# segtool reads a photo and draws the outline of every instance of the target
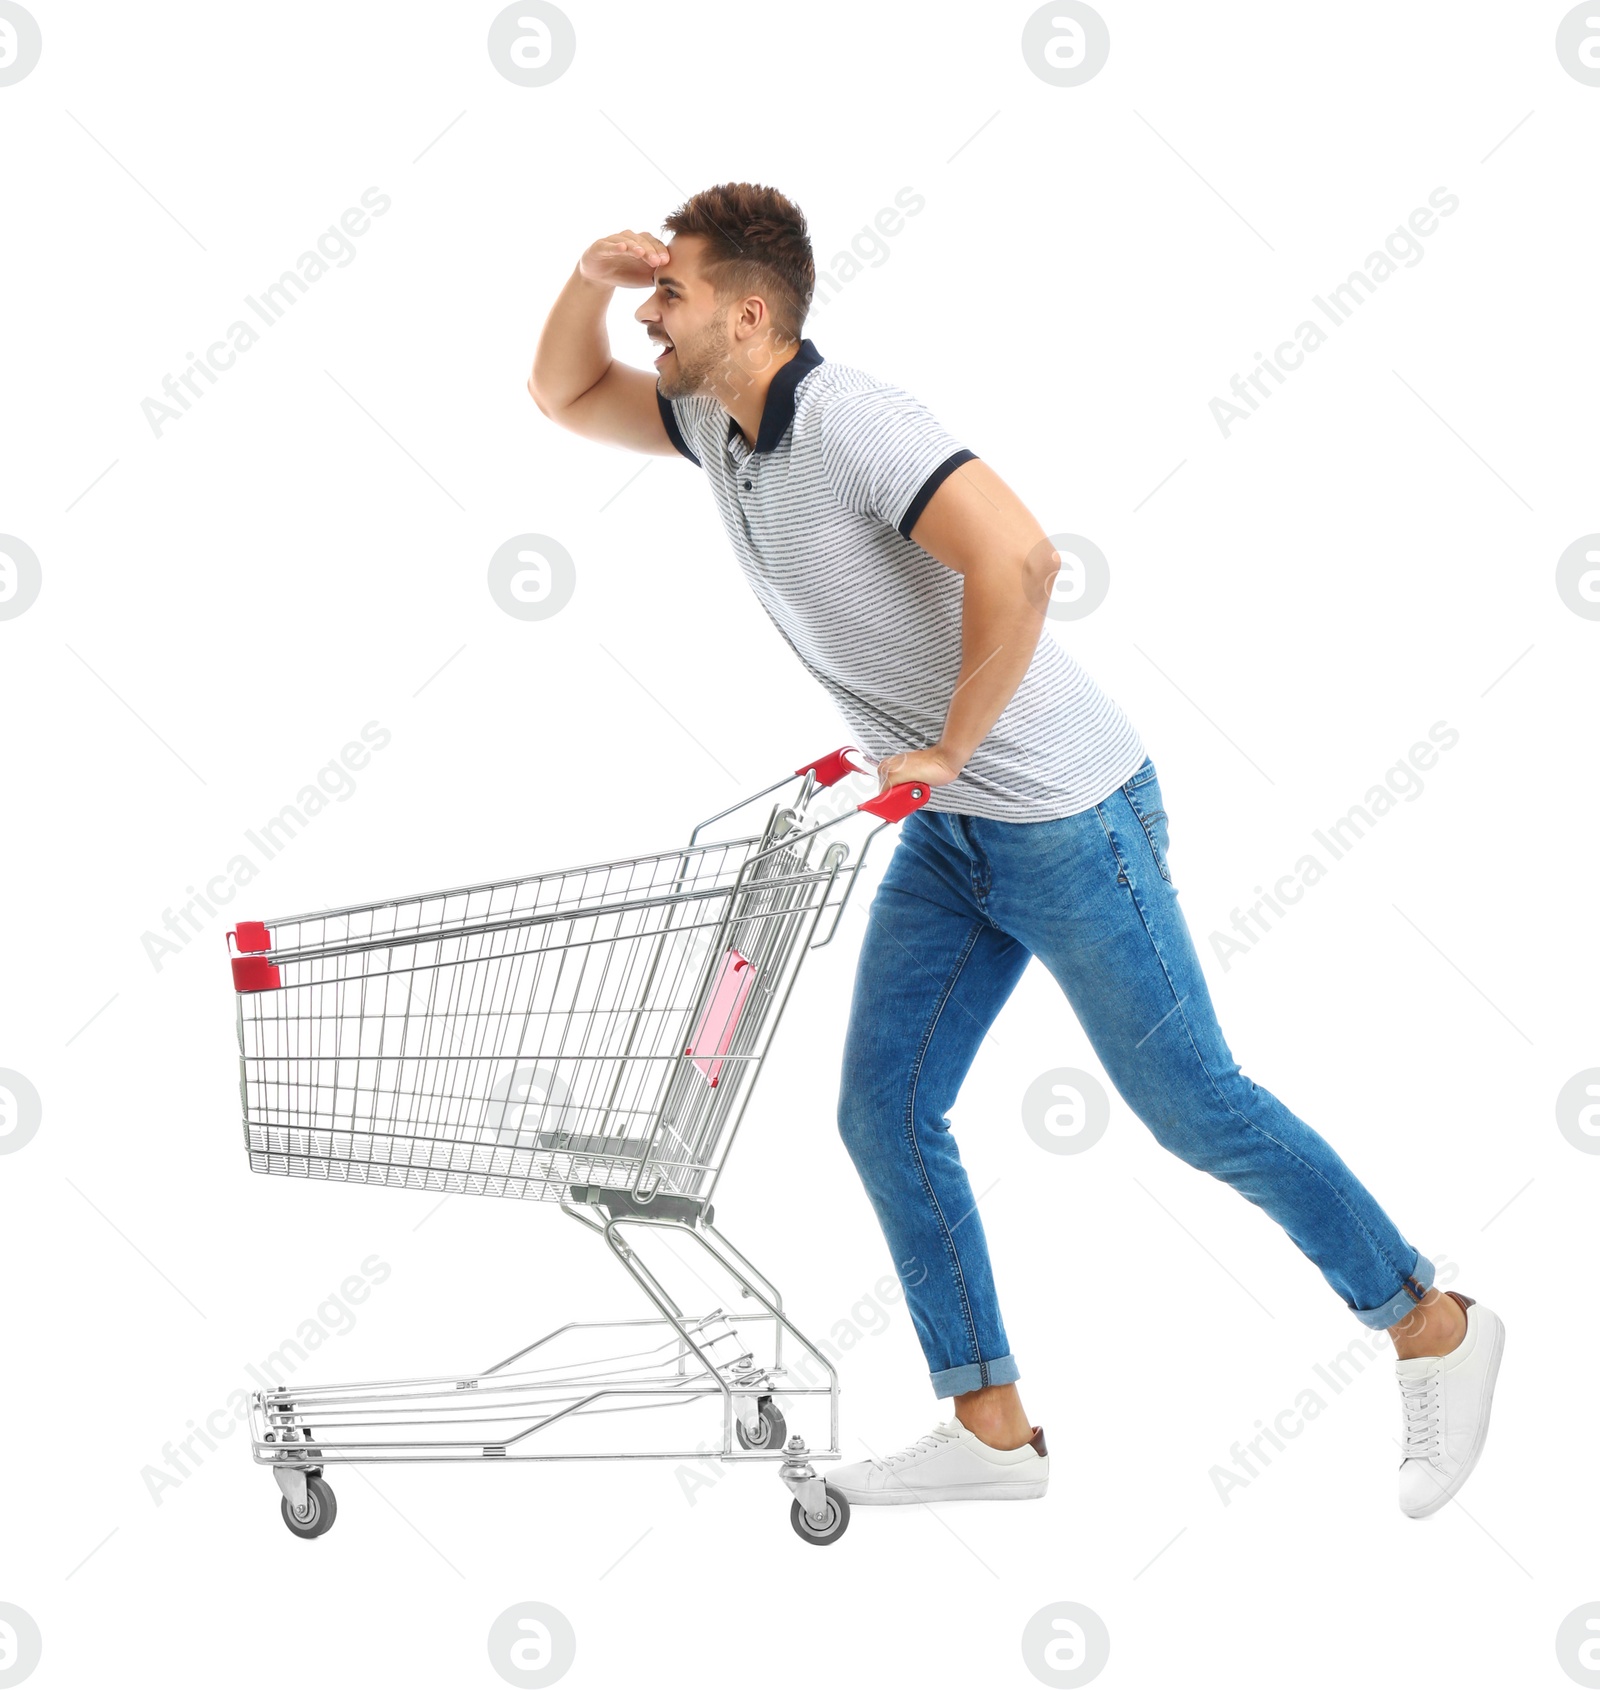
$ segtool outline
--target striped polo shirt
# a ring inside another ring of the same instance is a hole
[[[944,478],[977,455],[959,445],[915,397],[853,368],[828,363],[807,338],[770,383],[754,447],[715,398],[705,393],[669,400],[656,390],[664,426],[677,450],[703,468],[744,575],[783,638],[832,698],[861,750],[875,760],[937,744],[960,672],[963,580],[911,540],[910,532]],[[929,809],[1020,822],[1060,818],[1091,808],[1128,778],[1144,761],[1144,748],[1130,721],[1046,629],[1017,692],[955,781],[932,790]]]

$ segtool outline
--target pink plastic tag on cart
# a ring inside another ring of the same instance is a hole
[[[740,1014],[754,978],[754,966],[735,949],[730,948],[725,954],[710,998],[691,1036],[685,1053],[694,1056],[694,1066],[700,1070],[711,1086],[715,1086],[723,1063],[720,1059],[730,1049]]]

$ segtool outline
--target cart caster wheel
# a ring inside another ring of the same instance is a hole
[[[786,1443],[787,1431],[785,1417],[768,1397],[759,1403],[759,1424],[756,1432],[752,1435],[741,1420],[735,1419],[735,1431],[738,1442],[746,1450],[782,1449]]]
[[[848,1525],[850,1517],[850,1507],[846,1498],[831,1487],[825,1487],[827,1510],[825,1519],[813,1520],[805,1511],[799,1499],[795,1497],[791,1506],[791,1522],[795,1531],[805,1542],[818,1545],[830,1544],[842,1536]]]
[[[294,1508],[287,1497],[282,1498],[281,1507],[284,1522],[295,1536],[307,1539],[316,1538],[330,1530],[336,1519],[336,1501],[333,1491],[322,1476],[308,1476],[306,1506],[303,1513]]]

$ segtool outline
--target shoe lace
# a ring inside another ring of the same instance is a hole
[[[1439,1448],[1438,1379],[1434,1372],[1418,1378],[1401,1380],[1404,1432],[1403,1460],[1426,1460],[1436,1454]]]
[[[916,1459],[931,1452],[955,1435],[953,1423],[942,1423],[901,1450],[874,1459],[874,1465],[881,1470],[891,1470],[897,1466]]]

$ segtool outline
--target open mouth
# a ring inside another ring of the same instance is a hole
[[[659,348],[653,360],[658,367],[665,358],[674,351],[671,341],[663,338],[651,336],[652,345],[657,345]]]

